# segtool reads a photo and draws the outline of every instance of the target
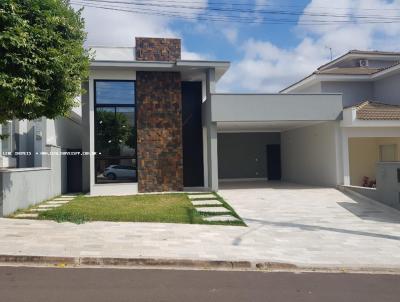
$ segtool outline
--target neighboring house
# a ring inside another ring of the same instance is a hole
[[[72,112],[70,118],[58,118],[54,120],[42,118],[33,121],[21,120],[14,120],[0,126],[1,133],[6,135],[0,142],[0,217],[10,214],[16,210],[73,190],[81,191],[81,188],[72,188],[73,183],[67,178],[81,177],[80,169],[73,171],[74,156],[69,158],[61,154],[71,149],[81,149],[81,117],[78,109],[78,113]]]
[[[354,50],[322,66],[309,76],[283,90],[282,93],[341,93],[343,97],[343,118],[340,124],[341,138],[339,142],[342,146],[343,184],[355,186],[372,185],[377,182],[378,191],[358,188],[358,191],[396,207],[400,208],[399,195],[400,190],[397,174],[397,168],[400,158],[400,52],[362,51]]]
[[[363,171],[364,160],[360,161],[361,157],[380,156],[382,160],[398,160],[397,139],[400,135],[400,122],[392,109],[396,107],[396,62],[400,59],[400,54],[386,53],[352,52],[324,66],[311,76],[276,94],[234,94],[216,93],[215,84],[229,68],[230,62],[187,60],[181,60],[181,43],[179,39],[136,38],[136,48],[94,47],[95,57],[91,63],[89,80],[82,84],[86,92],[82,97],[82,124],[72,127],[42,126],[42,136],[49,136],[50,128],[56,130],[56,142],[49,142],[47,137],[42,143],[64,149],[79,149],[83,151],[83,157],[67,156],[67,177],[59,168],[59,183],[65,184],[65,177],[76,187],[92,195],[119,195],[149,192],[192,190],[218,190],[220,181],[266,180],[281,180],[317,186],[329,186],[361,184],[359,178],[364,176],[375,177],[371,170]],[[330,69],[347,70],[346,74],[327,74]],[[66,137],[80,138],[79,144],[69,138],[65,144],[57,141]],[[35,181],[27,180],[23,186],[30,189],[35,186]],[[33,144],[38,144],[37,130],[34,130]],[[17,190],[13,183],[8,185],[8,191]],[[392,106],[373,103],[375,101],[385,102]],[[36,198],[28,203],[38,202],[44,199]],[[362,67],[354,65],[364,59]],[[16,163],[21,162],[20,157],[16,157]],[[57,193],[64,192],[64,189],[57,189]],[[2,177],[9,172],[1,172]]]

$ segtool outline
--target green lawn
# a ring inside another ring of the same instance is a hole
[[[87,197],[79,196],[67,204],[39,214],[38,219],[49,220],[55,220],[59,222],[67,221],[77,223],[83,223],[87,221],[108,221],[131,222],[158,222],[177,223],[200,224],[219,224],[244,225],[243,222],[219,223],[210,223],[202,220],[201,216],[190,202],[186,194],[178,193],[176,194],[157,194],[122,196]]]

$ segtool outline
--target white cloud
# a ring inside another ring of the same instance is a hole
[[[266,92],[277,91],[288,83],[295,81],[311,71],[315,66],[320,65],[326,61],[327,50],[322,47],[316,47],[311,39],[305,38],[295,49],[286,50],[278,47],[269,42],[258,41],[250,39],[244,44],[242,48],[245,54],[244,58],[240,61],[232,65],[230,70],[223,78],[220,85],[218,86],[219,90],[226,91],[230,90],[239,91],[244,90],[258,92]]]
[[[238,34],[238,29],[234,27],[229,27],[221,29],[221,31],[225,37],[226,37],[229,42],[233,44],[237,42]]]
[[[134,46],[134,41],[135,37],[142,36],[153,37],[182,38],[179,32],[172,30],[170,24],[173,19],[167,17],[141,14],[137,14],[129,12],[102,9],[90,7],[86,7],[83,12],[83,16],[85,20],[86,31],[88,32],[87,40],[86,44],[90,46]],[[163,12],[174,13],[183,13],[190,18],[202,12],[202,10],[191,10],[183,8],[186,4],[180,4],[165,0],[165,4],[175,6],[163,8]],[[188,59],[202,59],[203,55],[188,51],[183,47],[182,57]],[[207,0],[196,1],[196,7],[203,8],[207,7]],[[123,5],[127,9],[135,9],[133,6]],[[157,7],[148,7],[148,9],[157,9]],[[76,9],[80,6],[73,5]],[[141,1],[145,4],[146,0]],[[156,1],[158,4],[161,0]],[[120,7],[122,4],[118,4]]]
[[[361,24],[364,19],[357,19],[355,24],[343,23],[337,23],[330,25],[297,26],[296,32],[303,39],[295,48],[287,49],[278,47],[267,41],[247,40],[240,49],[244,57],[239,61],[233,63],[231,68],[218,85],[218,91],[243,91],[266,92],[276,92],[294,82],[309,74],[319,66],[328,61],[330,56],[328,47],[332,48],[334,56],[338,56],[352,49],[367,49],[400,50],[400,41],[397,37],[400,33],[400,23],[382,24]],[[313,0],[305,9],[300,19],[300,23],[310,23],[310,19],[330,20],[326,18],[309,14],[328,13],[345,16],[338,19],[347,20],[355,15],[373,15],[396,16],[392,9],[400,10],[400,0],[390,2],[381,0],[340,0],[328,2],[324,0]],[[339,18],[330,17],[331,20]],[[371,10],[375,8],[380,10]]]
[[[134,46],[134,37],[139,36],[166,37],[178,37],[177,33],[168,28],[168,20],[164,18],[148,16],[123,12],[106,10],[87,7],[84,11],[83,16],[85,20],[86,30],[88,32],[87,41],[87,45],[126,46]]]
[[[205,60],[209,57],[208,56],[194,52],[188,51],[184,46],[182,49],[182,55],[181,53],[182,59],[187,60]]]

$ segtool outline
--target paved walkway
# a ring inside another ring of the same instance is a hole
[[[73,200],[76,196],[77,195],[69,194],[67,195],[63,195],[56,197],[52,199],[36,205],[19,213],[14,216],[16,218],[27,218],[36,219],[38,216],[40,211],[41,212],[48,211],[55,208],[59,207]]]
[[[284,184],[267,185],[253,184],[222,185],[220,193],[245,221],[249,227],[142,223],[122,223],[96,222],[79,225],[46,221],[11,219],[0,219],[0,254],[59,256],[131,257],[212,260],[228,260],[273,261],[312,266],[334,266],[393,267],[400,268],[400,212],[380,205],[362,200],[356,201],[335,189],[327,188],[314,188]]]

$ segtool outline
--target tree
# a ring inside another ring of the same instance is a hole
[[[86,38],[83,19],[80,11],[76,12],[70,6],[68,0],[0,0],[0,124],[14,118],[32,120],[43,116],[49,118],[68,115],[75,103],[75,99],[81,92],[81,82],[88,77],[89,55],[83,45]]]

